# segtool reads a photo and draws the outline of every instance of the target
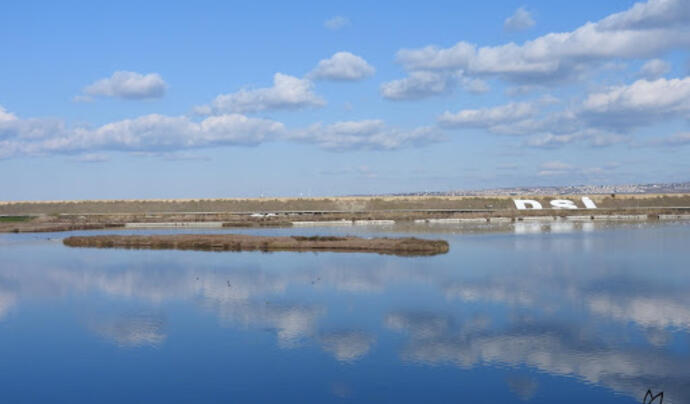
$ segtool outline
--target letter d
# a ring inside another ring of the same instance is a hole
[[[514,199],[514,202],[518,210],[528,210],[526,209],[535,210],[541,210],[542,206],[538,201],[532,200]],[[531,205],[528,209],[527,205]]]

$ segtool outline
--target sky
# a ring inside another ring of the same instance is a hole
[[[690,182],[690,0],[608,1],[359,2],[209,1],[186,2],[28,1],[3,3],[0,26],[0,200],[28,200],[317,196],[461,190],[516,186]]]

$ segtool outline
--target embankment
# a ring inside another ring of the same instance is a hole
[[[307,198],[294,198],[178,200],[67,201],[45,202],[0,202],[0,232],[44,232],[99,229],[122,227],[133,228],[156,227],[174,228],[247,227],[281,227],[322,225],[342,225],[406,223],[432,223],[439,220],[450,223],[510,221],[518,221],[535,216],[564,218],[575,215],[600,220],[605,217],[638,216],[651,220],[674,216],[683,219],[690,213],[690,194],[628,195],[611,195],[591,195],[597,209],[588,209],[583,203],[580,196],[537,196],[455,197],[451,196]],[[536,200],[544,208],[539,210],[521,210],[516,208],[515,198]],[[571,199],[576,209],[554,209],[549,203],[555,199]]]

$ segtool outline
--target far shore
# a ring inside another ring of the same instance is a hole
[[[141,228],[149,226],[170,228],[215,227],[235,228],[258,227],[284,227],[326,224],[339,224],[343,225],[454,222],[472,222],[519,221],[534,217],[566,219],[575,215],[579,220],[588,218],[592,220],[621,220],[627,218],[634,220],[663,220],[667,218],[690,219],[690,194],[594,195],[590,197],[597,209],[588,209],[578,196],[555,195],[551,196],[479,197],[447,197],[443,196],[405,197],[283,198],[195,200],[87,201],[57,202],[19,202],[0,205],[0,232],[52,232],[117,228]],[[512,198],[533,199],[545,207],[541,210],[518,210]],[[571,199],[577,209],[553,209],[548,203],[555,199]]]

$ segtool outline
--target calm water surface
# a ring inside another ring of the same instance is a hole
[[[246,232],[266,234],[353,234],[398,235],[418,231],[421,237],[446,238],[452,245],[448,255],[418,258],[342,253],[231,253],[71,249],[60,244],[65,234],[0,235],[0,403],[50,402],[149,403],[255,402],[490,403],[639,403],[647,389],[665,392],[664,403],[690,403],[690,224],[624,225],[521,224],[494,231],[457,231],[458,227],[294,229]]]

